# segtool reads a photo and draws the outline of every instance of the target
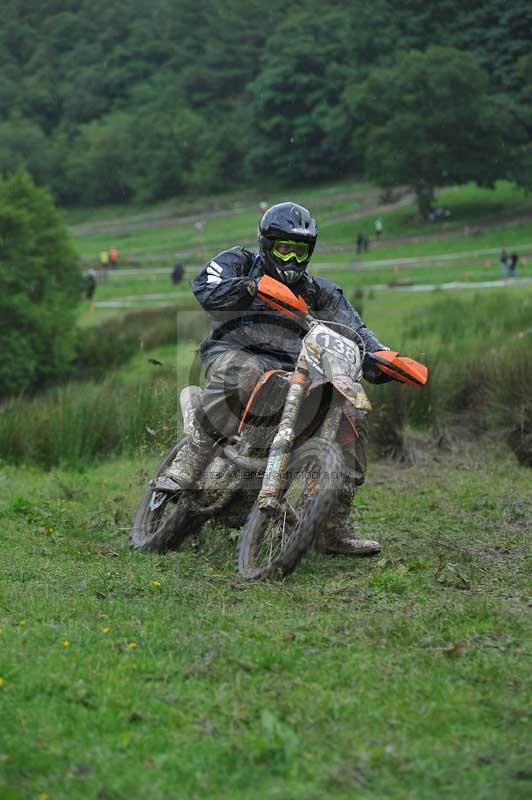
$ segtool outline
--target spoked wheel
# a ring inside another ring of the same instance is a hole
[[[340,448],[334,443],[317,438],[302,446],[294,455],[289,464],[280,497],[279,510],[268,514],[260,510],[256,502],[239,539],[237,557],[237,570],[245,580],[257,580],[290,574],[313,544],[320,529],[328,517],[341,489],[344,464]]]
[[[186,537],[196,532],[200,525],[194,518],[185,499],[181,494],[171,495],[167,493],[153,491],[152,485],[148,486],[136,512],[130,536],[130,544],[134,549],[158,552],[164,552],[170,549],[177,549]],[[169,452],[159,466],[154,476],[153,482],[164,472],[173,460],[187,439],[183,438]]]

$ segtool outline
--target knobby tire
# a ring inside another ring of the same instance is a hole
[[[282,577],[292,573],[313,544],[336,502],[343,482],[344,462],[341,450],[337,444],[316,437],[302,446],[294,453],[288,466],[280,497],[281,507],[289,494],[290,488],[296,481],[305,482],[303,496],[303,506],[299,515],[291,515],[292,523],[285,543],[281,543],[281,551],[261,566],[258,556],[271,528],[281,527],[280,519],[277,523],[255,503],[240,536],[237,551],[237,570],[244,580],[260,580],[273,577]],[[285,511],[281,535],[284,540],[286,516]]]
[[[177,549],[187,536],[195,532],[198,526],[188,508],[185,498],[178,497],[173,500],[168,498],[160,509],[152,510],[150,504],[154,490],[149,484],[136,511],[129,539],[132,548],[141,551],[151,551],[161,553],[171,549]],[[187,439],[183,438],[171,449],[159,465],[154,475],[153,481],[164,473]]]

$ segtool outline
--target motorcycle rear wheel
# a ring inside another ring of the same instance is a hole
[[[241,577],[247,580],[259,580],[274,577],[283,577],[293,572],[303,557],[312,546],[322,526],[328,518],[342,486],[344,467],[343,455],[338,445],[316,437],[302,446],[294,453],[286,471],[286,475],[279,499],[280,503],[279,511],[270,515],[260,510],[256,502],[239,537],[237,553],[237,569]]]
[[[180,495],[171,495],[154,491],[150,484],[146,490],[137,508],[129,538],[131,547],[136,550],[162,553],[179,547],[185,538],[198,530],[199,524],[193,517],[185,498]],[[152,480],[155,481],[168,467],[186,441],[186,436],[171,449],[159,465]]]

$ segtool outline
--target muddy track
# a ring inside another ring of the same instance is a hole
[[[257,205],[181,216],[150,217],[135,221],[118,221],[101,225],[76,225],[69,228],[71,235],[76,236],[109,233],[129,232],[138,230],[171,227],[182,224],[192,224],[202,220],[225,218],[258,211]],[[532,222],[532,213],[502,220],[499,216],[486,219],[483,223],[472,226],[443,228],[431,233],[409,236],[384,237],[379,241],[372,240],[371,245],[372,250],[383,247],[407,244],[417,244],[443,238],[464,237],[475,237],[487,230],[496,230]],[[322,226],[361,219],[373,214],[379,214],[410,205],[416,200],[413,194],[403,190],[397,200],[384,204],[378,204],[379,193],[376,189],[361,197],[360,192],[342,193],[329,197],[320,197],[307,200],[308,205],[317,206],[328,204],[333,200],[372,200],[349,214],[321,220]],[[138,256],[130,256],[129,261],[153,261],[200,256],[200,260],[206,258],[206,250],[217,252],[228,247],[227,240],[213,243],[195,245],[185,249],[160,252]],[[355,244],[340,244],[336,245],[319,245],[319,254],[353,251]],[[254,238],[246,241],[241,241],[242,245],[253,248],[257,242]]]
[[[415,244],[448,238],[463,237],[474,239],[484,231],[493,230],[501,230],[512,226],[532,223],[532,215],[529,214],[511,218],[505,221],[500,221],[500,217],[475,226],[448,230],[437,231],[431,234],[400,237],[383,238],[379,242],[371,241],[371,249],[375,250],[384,247],[408,244]],[[132,263],[140,261],[147,262],[166,261],[170,259],[195,257],[199,256],[201,261],[228,247],[227,241],[223,241],[190,247],[182,250],[162,251],[144,254],[140,256],[130,255],[127,260]],[[342,252],[354,252],[354,243],[352,244],[324,245],[318,245],[318,255]],[[238,242],[243,246],[253,249],[256,245],[255,238]]]
[[[162,228],[171,227],[182,224],[194,224],[201,220],[205,221],[241,215],[245,213],[259,213],[259,202],[251,206],[244,206],[224,210],[204,212],[199,211],[193,214],[183,215],[168,215],[162,214],[158,217],[157,212],[148,213],[140,219],[131,218],[102,224],[80,224],[69,226],[69,232],[73,237],[106,233],[113,233],[128,232],[146,229]],[[375,191],[362,196],[360,192],[342,193],[329,197],[311,198],[305,202],[314,207],[327,204],[332,200],[363,200],[369,196],[377,199],[379,193]],[[354,212],[363,216],[377,210],[385,210],[396,207],[394,203],[388,207],[375,205],[363,207]],[[357,217],[348,216],[326,221],[334,222]]]

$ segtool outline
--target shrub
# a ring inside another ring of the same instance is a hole
[[[491,367],[486,384],[485,400],[490,427],[501,430],[519,462],[526,466],[532,467],[532,361],[530,357],[532,336],[528,334],[528,339],[524,338],[508,347],[503,348],[491,362]]]
[[[36,389],[66,374],[73,356],[75,341],[75,307],[81,293],[81,278],[76,255],[71,245],[64,225],[48,191],[36,187],[28,176],[20,174],[0,183],[0,353],[0,399],[16,392]]]
[[[110,379],[100,384],[90,383],[70,384],[50,391],[39,397],[26,400],[9,400],[0,412],[0,456],[12,464],[37,464],[46,468],[62,465],[72,468],[80,468],[99,459],[134,450],[146,444],[160,450],[176,438],[177,400],[175,384],[159,380],[136,383],[123,383]]]
[[[80,331],[73,377],[100,379],[113,369],[125,363],[140,349],[147,351],[158,346],[189,340],[196,341],[206,334],[207,320],[203,312],[181,311],[175,308],[148,309],[130,313],[107,321],[97,326]],[[181,321],[183,313],[186,324]]]
[[[390,392],[390,384],[374,388],[370,394],[378,413],[374,415],[373,436],[380,452],[403,455],[402,426],[407,423],[431,427],[438,443],[446,444],[448,430],[458,425],[473,435],[492,433],[507,441],[521,464],[532,466],[532,362],[530,358],[532,302],[527,295],[519,297],[504,292],[476,296],[470,301],[461,301],[448,296],[440,298],[416,317],[404,331],[406,343],[401,349],[414,357],[418,357],[429,366],[430,376],[429,385],[419,390],[401,386]]]

